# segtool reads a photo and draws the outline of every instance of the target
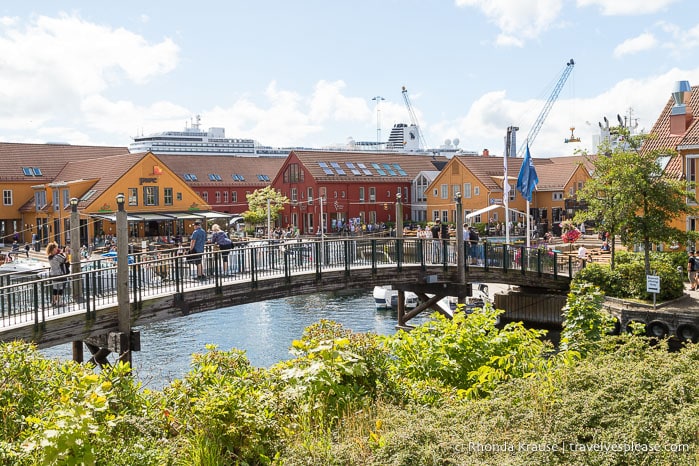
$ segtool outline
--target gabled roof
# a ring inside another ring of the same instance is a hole
[[[670,97],[642,146],[642,151],[646,152],[669,149],[674,150],[683,145],[699,145],[699,86],[692,86],[689,96],[685,101],[687,112],[693,114],[693,118],[684,134],[678,135],[672,135],[670,129],[670,123],[671,109],[674,104],[674,99]],[[682,157],[679,154],[670,160],[665,169],[666,174],[679,178],[683,175]]]
[[[125,153],[127,154],[114,155],[67,163],[64,168],[56,177],[56,180],[74,181],[77,180],[88,180],[93,179],[97,181],[89,188],[97,192],[90,199],[80,204],[81,208],[89,205],[94,201],[107,189],[115,184],[120,178],[126,174],[148,154],[146,153]]]
[[[375,181],[390,182],[411,182],[420,171],[433,171],[438,168],[438,164],[447,161],[443,156],[436,156],[410,155],[384,152],[312,151],[293,150],[290,155],[296,157],[316,181],[365,182],[370,179]],[[331,166],[330,163],[336,163],[345,174],[339,174],[336,168]],[[363,164],[372,175],[366,175],[363,169],[358,166],[359,163]],[[347,163],[352,163],[359,174],[354,173]],[[391,175],[389,171],[384,164],[388,164],[395,175]],[[327,168],[322,167],[322,163],[329,164]],[[372,164],[379,164],[379,169],[375,168]],[[383,175],[378,170],[383,171]]]
[[[580,165],[585,166],[589,174],[590,160],[583,156],[572,156],[570,157],[536,158],[532,158],[539,180],[536,190],[562,190]],[[504,168],[503,157],[490,156],[486,157],[459,156],[458,160],[469,169],[485,188],[492,192],[502,192],[502,180]],[[517,178],[522,164],[523,158],[508,158],[508,178],[512,180]]]
[[[12,143],[0,143],[0,159],[2,163],[2,169],[0,173],[0,181],[27,181],[33,184],[39,184],[54,181],[59,173],[69,162],[86,160],[119,154],[128,154],[128,149],[124,147],[94,146],[79,146],[64,144],[34,144]],[[22,172],[23,167],[39,168],[40,175],[27,176]]]
[[[161,155],[157,157],[179,177],[183,179],[185,174],[195,174],[197,181],[184,180],[191,186],[196,187],[224,186],[229,187],[237,185],[255,187],[263,187],[269,185],[275,177],[286,159],[278,157],[254,157],[183,155]],[[210,180],[209,174],[216,174],[221,177],[221,181]],[[259,180],[257,175],[266,175],[270,180]],[[234,179],[233,175],[242,176],[242,181]]]

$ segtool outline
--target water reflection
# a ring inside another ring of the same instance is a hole
[[[289,351],[292,341],[299,338],[306,327],[322,319],[334,320],[357,332],[373,332],[379,334],[393,334],[397,319],[396,310],[376,310],[371,292],[349,294],[333,294],[325,293],[287,298],[220,309],[141,326],[141,351],[133,354],[134,372],[147,388],[159,389],[175,379],[183,377],[189,369],[192,354],[205,352],[205,344],[213,344],[224,350],[235,348],[244,350],[252,364],[259,367],[268,367],[279,361],[291,358]],[[71,359],[71,344],[41,350],[46,356]]]

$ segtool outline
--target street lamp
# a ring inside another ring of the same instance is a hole
[[[462,207],[462,197],[461,192],[456,192],[454,200],[455,200],[456,216],[455,222],[456,222],[457,269],[457,280],[459,284],[465,284],[465,262],[464,239],[463,223],[462,214],[463,214]]]
[[[71,207],[70,222],[71,254],[70,253],[72,292],[73,302],[78,303],[82,302],[82,281],[80,257],[80,253],[79,248],[81,243],[80,236],[79,219],[78,206],[79,200],[74,197],[68,201]],[[72,346],[73,360],[79,362],[83,362],[83,342],[79,340],[72,342]]]
[[[403,238],[403,222],[402,199],[402,195],[399,191],[396,194],[396,238]]]
[[[325,228],[323,210],[324,195],[319,198],[320,202],[320,220],[319,224],[320,228],[321,248],[321,252],[320,256],[321,262],[321,268],[324,263],[324,232]]]
[[[381,131],[380,116],[380,112],[379,108],[380,102],[386,100],[386,99],[381,96],[376,96],[371,99],[376,102],[377,124],[377,150],[381,149],[380,148],[380,135]]]
[[[116,217],[117,239],[117,290],[118,312],[118,325],[120,336],[120,340],[123,344],[120,349],[120,354],[119,359],[124,362],[131,364],[132,361],[130,348],[131,338],[131,321],[129,297],[128,284],[128,233],[127,214],[124,207],[125,197],[123,193],[119,193],[116,197],[117,209]]]

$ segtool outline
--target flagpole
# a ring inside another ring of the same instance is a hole
[[[528,199],[526,202],[526,213],[525,211],[526,217],[526,244],[527,250],[529,250],[531,246],[531,242],[530,240],[531,236],[530,213],[529,215],[530,209],[530,202]]]

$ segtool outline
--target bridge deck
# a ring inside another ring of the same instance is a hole
[[[424,282],[427,275],[437,275],[441,281],[457,282],[455,242],[434,240],[394,238],[365,240],[349,239],[252,245],[232,251],[227,258],[229,273],[225,273],[222,252],[210,250],[201,255],[207,281],[196,280],[194,267],[185,257],[159,253],[134,255],[134,263],[129,264],[129,298],[133,326],[223,307],[296,295],[348,289],[368,289],[377,284],[409,285]],[[118,329],[116,265],[105,261],[85,263],[80,274],[71,275],[65,285],[65,291],[60,306],[51,306],[52,279],[46,278],[15,283],[5,280],[0,287],[0,341],[22,339],[34,341],[41,347],[88,339]],[[471,249],[465,244],[466,254],[474,264],[465,263],[467,282],[505,283],[560,292],[568,290],[570,277],[580,267],[569,258],[535,249],[494,244]]]

